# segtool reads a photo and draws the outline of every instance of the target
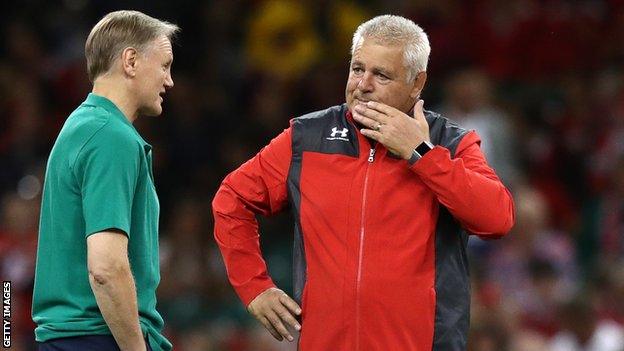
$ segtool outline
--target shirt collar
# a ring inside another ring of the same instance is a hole
[[[134,126],[126,117],[120,109],[109,99],[99,95],[93,93],[89,93],[86,99],[82,104],[89,105],[99,107],[104,109],[109,112],[112,117],[131,127],[132,129],[142,142],[145,148],[146,154],[151,150],[151,145],[144,140],[138,132]]]
[[[134,128],[130,122],[119,108],[109,99],[99,95],[93,93],[89,93],[84,103],[85,104],[103,108],[108,111],[111,115],[120,120],[126,124],[131,126]]]

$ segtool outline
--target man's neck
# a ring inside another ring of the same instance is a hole
[[[92,93],[106,98],[113,102],[130,122],[133,123],[138,116],[137,108],[122,82],[118,81],[112,77],[99,77],[94,83]]]

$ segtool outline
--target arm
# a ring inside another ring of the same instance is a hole
[[[87,239],[87,249],[89,281],[102,315],[121,350],[146,350],[146,346],[139,323],[137,301],[137,297],[134,280],[131,272],[127,252],[128,239],[123,232],[104,231],[90,235]]]
[[[300,314],[299,306],[289,297],[275,286],[268,274],[266,264],[261,254],[256,214],[269,215],[279,212],[287,202],[286,182],[292,153],[291,144],[291,129],[289,128],[274,139],[254,157],[226,177],[218,190],[212,203],[215,222],[214,236],[222,254],[230,282],[249,311],[253,315],[280,341],[284,336],[289,340],[294,340],[282,323],[286,322],[298,330],[299,326],[292,314]]]
[[[73,169],[82,197],[82,205],[85,228],[85,235],[89,281],[98,307],[112,334],[122,350],[146,350],[139,323],[136,288],[130,269],[128,253],[128,243],[131,239],[132,207],[141,161],[142,146],[122,131],[104,125],[101,129],[95,134],[76,157]]]
[[[440,203],[444,205],[462,225],[467,230],[485,238],[494,238],[499,237],[509,232],[514,222],[514,207],[511,195],[496,175],[494,171],[487,163],[479,145],[480,141],[476,133],[470,132],[465,135],[458,145],[455,158],[451,159],[449,150],[439,146],[430,151],[412,166],[412,170],[419,175],[424,183],[435,192]]]

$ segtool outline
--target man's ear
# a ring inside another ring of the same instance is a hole
[[[413,88],[410,94],[410,98],[416,99],[420,96],[421,92],[423,89],[427,79],[427,75],[426,71],[422,71],[417,74],[417,75],[413,83]]]
[[[132,47],[126,47],[122,52],[121,59],[122,63],[122,67],[125,74],[130,77],[134,77],[136,75],[137,63],[138,53],[136,49]]]

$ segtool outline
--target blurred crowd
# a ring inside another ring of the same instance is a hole
[[[181,25],[182,32],[174,51],[174,87],[166,97],[161,117],[138,119],[136,127],[154,149],[154,172],[161,204],[161,255],[162,281],[158,292],[159,308],[166,322],[166,333],[179,351],[261,351],[296,350],[295,344],[277,343],[248,315],[228,283],[222,261],[213,239],[210,202],[223,177],[251,156],[288,125],[289,118],[344,102],[351,35],[359,23],[378,14],[391,13],[411,18],[428,32],[432,48],[428,80],[423,96],[426,108],[437,111],[482,135],[482,147],[488,159],[515,196],[517,225],[506,238],[496,241],[469,240],[473,302],[469,351],[624,351],[624,0],[484,0],[286,1],[238,0],[206,1],[26,0],[4,5],[0,19],[0,277],[12,282],[12,341],[14,350],[35,350],[30,314],[41,189],[47,156],[64,119],[90,92],[83,52],[85,38],[92,25],[107,12],[126,7]],[[292,219],[286,214],[261,220],[262,247],[273,278],[285,291],[291,290]]]

